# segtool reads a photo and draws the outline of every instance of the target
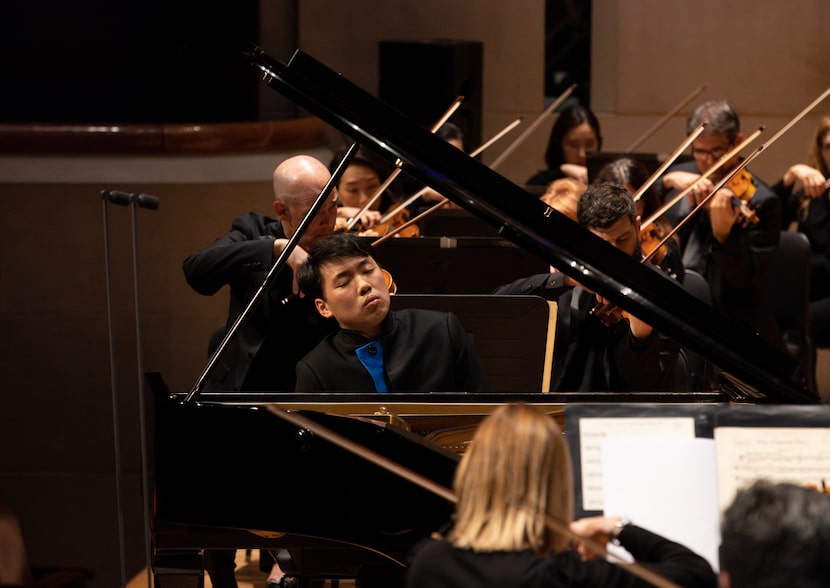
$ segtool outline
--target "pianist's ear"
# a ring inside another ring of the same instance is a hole
[[[333,315],[328,306],[325,300],[320,298],[316,298],[314,302],[315,302],[315,306],[320,314],[325,318],[331,318]]]

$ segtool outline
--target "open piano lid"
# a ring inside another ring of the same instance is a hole
[[[304,53],[297,50],[287,65],[273,59],[256,46],[249,51],[250,62],[263,71],[266,83],[343,133],[401,166],[403,170],[491,224],[505,237],[535,253],[565,273],[708,359],[728,373],[737,389],[760,395],[755,401],[814,403],[817,397],[791,380],[796,364],[793,358],[762,340],[736,321],[697,299],[672,280],[659,275],[650,268],[638,263],[559,213],[477,160],[470,157]]]

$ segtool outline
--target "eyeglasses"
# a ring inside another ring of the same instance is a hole
[[[716,148],[710,151],[706,150],[693,148],[692,153],[693,157],[698,160],[705,160],[711,157],[714,160],[718,160],[726,154],[728,150],[728,147],[722,147],[720,148]]]

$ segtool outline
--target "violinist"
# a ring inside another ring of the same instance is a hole
[[[497,288],[492,294],[511,294],[538,295],[557,302],[556,346],[554,351],[551,390],[564,391],[664,391],[677,390],[680,383],[686,381],[677,372],[679,349],[677,345],[667,345],[667,340],[646,323],[633,316],[608,327],[590,312],[596,305],[607,301],[557,270],[550,273],[534,275]],[[639,262],[642,258],[639,236],[639,220],[631,194],[621,185],[608,183],[590,185],[578,201],[577,220],[584,227],[608,243]]]
[[[748,172],[715,193],[701,212],[684,224],[679,233],[683,265],[702,274],[709,284],[713,305],[747,326],[773,345],[784,347],[773,313],[772,296],[772,264],[774,252],[778,244],[781,221],[781,202],[768,186],[755,176]],[[706,128],[692,143],[692,160],[669,167],[661,182],[665,202],[678,191],[693,185],[687,200],[680,202],[666,213],[674,226],[713,191],[714,185],[739,163],[738,155],[727,161],[708,178],[700,179],[700,175],[709,171],[721,157],[740,144],[743,138],[738,115],[725,100],[712,100],[699,105],[687,118],[687,134],[705,122]],[[744,199],[757,216],[758,222],[746,222],[735,200]]]
[[[597,117],[590,109],[581,105],[575,105],[562,110],[552,128],[545,154],[547,169],[539,171],[526,181],[527,186],[546,186],[554,180],[565,177],[569,177],[587,184],[587,155],[600,150],[602,146],[602,138]]]
[[[786,229],[795,223],[798,231],[804,233],[810,241],[813,253],[811,261],[810,326],[812,339],[817,347],[830,347],[830,195],[827,190],[830,177],[830,116],[824,116],[820,121],[810,146],[806,164],[793,164],[772,188],[782,201],[784,211],[782,228]]]
[[[649,169],[641,162],[632,158],[624,157],[610,162],[603,166],[598,172],[594,182],[609,182],[621,184],[633,195],[649,179]],[[673,278],[682,281],[684,272],[682,261],[679,240],[673,237],[664,244],[652,259],[665,272]],[[657,246],[671,230],[672,226],[664,217],[660,217],[647,229],[640,233],[640,239],[644,254],[650,253],[651,249]],[[649,217],[661,206],[660,195],[656,188],[652,185],[636,203],[638,216],[641,220]]]
[[[337,186],[339,200],[338,219],[352,219],[380,189],[384,180],[392,173],[393,168],[382,159],[366,149],[361,148],[350,161]],[[368,209],[362,213],[359,222],[355,226],[361,236],[380,236],[410,219],[409,209],[404,209],[392,219],[382,222],[383,215],[381,211],[387,211],[395,207],[396,202],[401,201],[401,187],[399,181],[395,180]],[[344,149],[334,155],[328,167],[332,172],[342,158],[346,150]],[[413,227],[397,236],[405,237],[417,236],[417,227]]]

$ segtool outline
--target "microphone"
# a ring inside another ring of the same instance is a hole
[[[135,203],[140,207],[150,210],[157,210],[160,202],[158,197],[146,194],[130,193],[113,190],[102,190],[100,194],[101,198],[118,205],[125,206]]]
[[[126,192],[111,190],[113,191],[102,190],[100,194],[102,199],[122,206],[126,206],[132,203],[134,195]]]
[[[160,201],[158,197],[146,194],[140,193],[142,194],[135,194],[134,197],[136,204],[140,207],[145,208],[149,210],[154,210],[158,209]]]

